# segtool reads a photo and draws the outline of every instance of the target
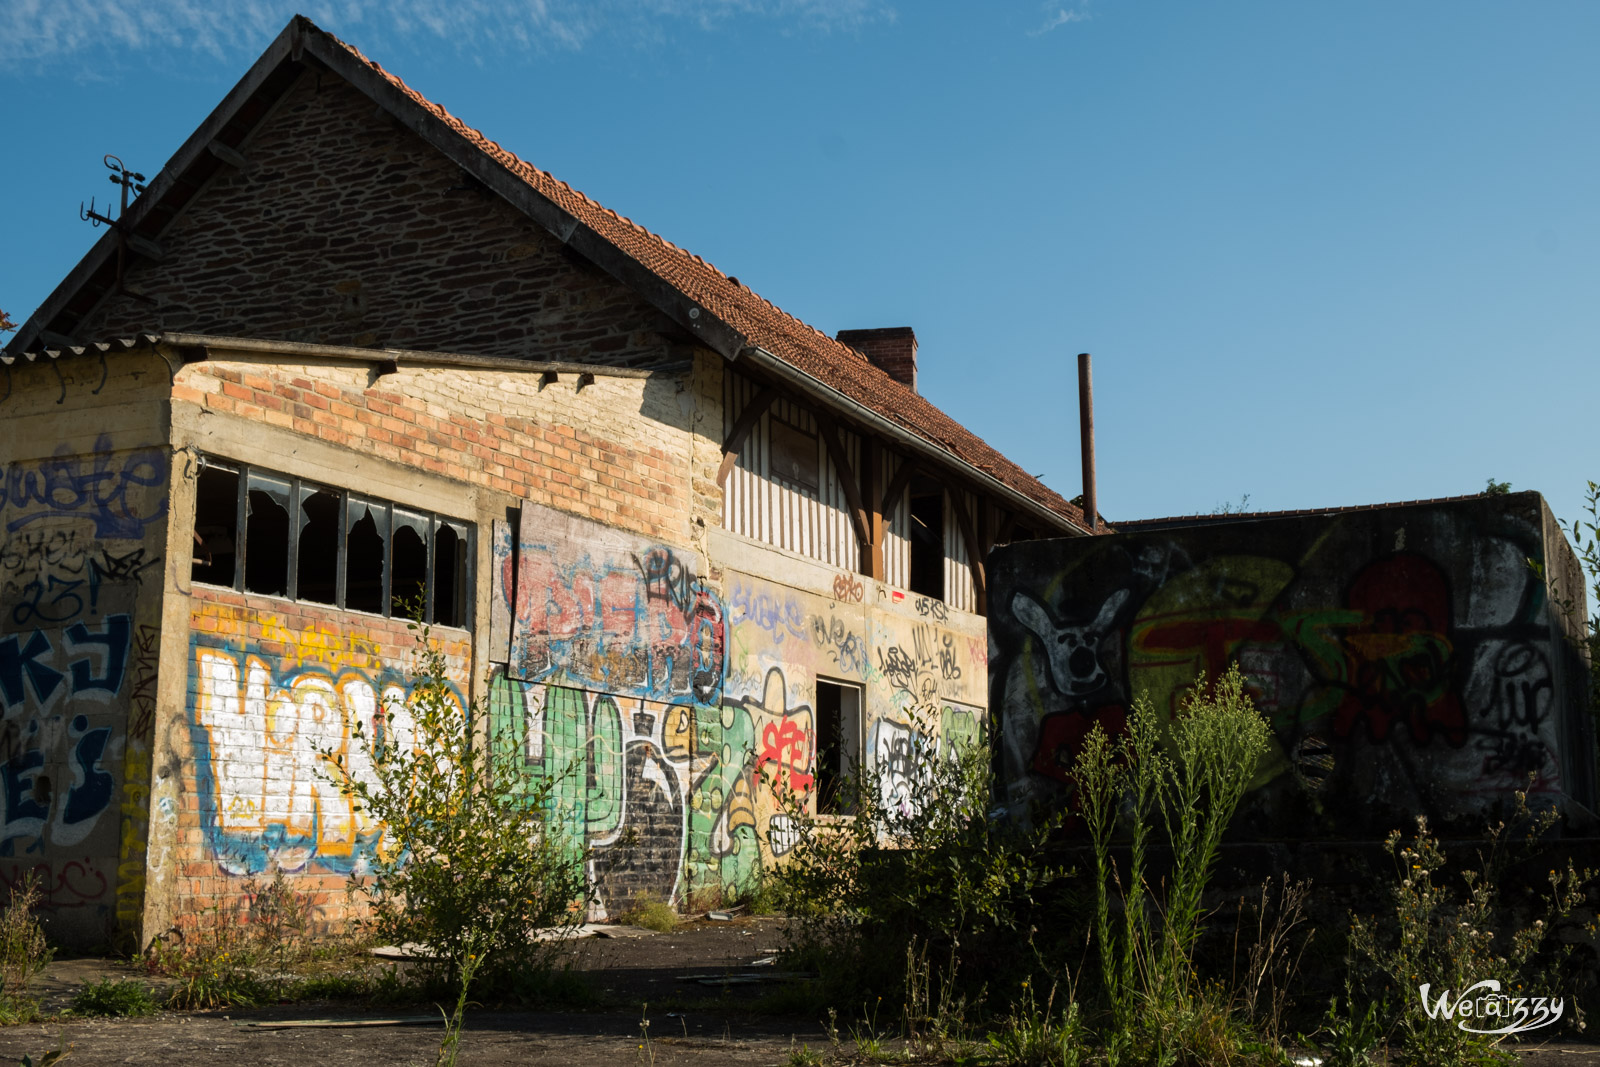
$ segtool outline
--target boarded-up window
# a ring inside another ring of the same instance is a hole
[[[819,442],[815,435],[801,430],[779,419],[772,419],[770,425],[771,449],[771,475],[797,489],[813,494],[818,491],[820,484],[819,459]]]

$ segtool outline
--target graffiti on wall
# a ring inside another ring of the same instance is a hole
[[[253,875],[271,871],[347,874],[388,856],[381,829],[330,780],[325,753],[334,753],[357,778],[372,781],[373,750],[386,745],[411,746],[414,730],[407,706],[411,694],[402,656],[385,657],[381,643],[326,623],[297,630],[266,613],[201,603],[191,639],[189,734],[195,756],[200,828],[210,855],[227,874]],[[452,643],[444,650],[452,663],[465,660],[465,645]],[[449,694],[461,704],[463,687],[453,678]],[[358,723],[366,741],[355,736]]]
[[[675,901],[705,889],[728,894],[748,886],[761,867],[762,810],[791,793],[804,798],[811,788],[811,747],[814,736],[810,708],[789,706],[782,672],[772,671],[761,696],[718,705],[681,705],[496,677],[491,693],[491,729],[516,741],[530,776],[550,781],[556,811],[568,837],[593,849],[592,878],[603,904],[615,908],[642,896]]]
[[[1121,733],[1135,693],[1147,696],[1159,714],[1173,716],[1189,696],[1199,671],[1214,677],[1236,663],[1245,675],[1252,698],[1273,724],[1276,743],[1257,782],[1294,782],[1320,806],[1331,789],[1391,797],[1395,806],[1448,817],[1533,778],[1535,791],[1557,792],[1563,784],[1554,724],[1557,653],[1543,584],[1525,560],[1543,553],[1537,531],[1500,521],[1486,531],[1474,520],[1440,511],[1405,525],[1378,537],[1345,518],[1308,534],[1302,526],[1259,524],[1254,539],[1280,553],[1239,553],[1242,531],[1148,535],[1097,548],[1092,564],[1071,545],[1044,568],[1026,553],[1014,564],[1002,557],[994,632],[1006,654],[995,675],[996,695],[1006,709],[1002,741],[1008,796],[1019,804],[1070,787],[1072,764],[1091,728]],[[1395,547],[1372,553],[1373,541]]]
[[[164,448],[117,449],[110,434],[101,433],[87,455],[69,455],[64,447],[48,458],[9,462],[0,473],[0,879],[36,873],[51,908],[91,907],[104,918],[135,912],[143,896],[143,832],[122,842],[125,825],[142,828],[146,817],[127,814],[129,783],[147,791],[159,630],[149,623],[136,623],[142,586],[159,586],[161,555],[146,539],[164,534],[169,464]],[[98,921],[80,932],[103,936],[107,928]]]
[[[593,524],[582,524],[606,536],[585,538],[571,527],[583,520],[525,503],[518,536],[509,674],[516,678],[679,703],[715,703],[720,697],[726,643],[722,601],[697,576],[692,556]]]
[[[168,476],[168,460],[164,450],[155,448],[118,452],[109,435],[102,433],[97,437],[91,456],[68,455],[64,447],[48,459],[8,463],[0,477],[0,512],[6,513],[3,528],[8,533],[63,519],[87,519],[91,523],[95,540],[142,540],[146,526],[162,518],[166,512],[165,488]]]

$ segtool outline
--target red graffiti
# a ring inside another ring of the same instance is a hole
[[[1098,724],[1113,741],[1126,732],[1126,708],[1121,705],[1107,705],[1091,711],[1076,710],[1050,715],[1041,721],[1038,743],[1034,756],[1033,771],[1066,783],[1071,783],[1076,762],[1093,727]]]
[[[762,732],[762,750],[757,763],[758,772],[769,763],[777,765],[773,777],[775,791],[782,792],[792,790],[801,794],[810,793],[815,778],[811,772],[811,754],[813,742],[811,731],[802,728],[793,718],[785,717],[779,721],[766,723]]]
[[[1334,736],[1348,738],[1358,723],[1364,723],[1373,741],[1386,740],[1396,722],[1405,722],[1414,743],[1427,744],[1436,730],[1453,746],[1463,746],[1468,735],[1465,714],[1453,683],[1453,646],[1447,635],[1453,625],[1450,593],[1446,577],[1432,561],[1413,553],[1401,553],[1370,564],[1353,581],[1347,600],[1349,607],[1362,613],[1364,621],[1346,631],[1340,640],[1347,657],[1344,697],[1332,718]]]
[[[30,873],[35,876],[44,899],[44,905],[49,908],[75,906],[104,902],[110,893],[110,883],[105,873],[99,870],[91,858],[87,857],[80,861],[69,861],[56,867],[44,861],[30,867],[19,865],[0,865],[0,881],[10,893],[16,891]]]

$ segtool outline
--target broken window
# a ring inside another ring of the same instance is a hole
[[[819,814],[854,815],[853,781],[859,766],[861,746],[861,692],[858,687],[820,680],[817,684],[816,719],[817,723],[815,769]]]
[[[434,546],[434,574],[433,621],[447,626],[464,626],[467,618],[466,581],[468,563],[466,529],[441,520],[437,525]]]
[[[394,512],[394,532],[392,540],[392,568],[390,614],[409,618],[424,610],[427,586],[428,558],[429,517],[396,508]]]
[[[340,525],[339,521],[340,499],[337,493],[314,486],[302,486],[300,490],[300,523],[298,537],[297,580],[294,595],[297,599],[332,605],[339,603],[337,586],[339,571]]]
[[[244,587],[247,592],[284,596],[289,595],[290,503],[292,488],[289,479],[269,476],[251,470],[248,477],[245,550]]]
[[[914,593],[942,600],[945,596],[944,581],[944,514],[945,502],[943,488],[932,479],[920,475],[912,479],[910,506],[910,560],[909,589]]]
[[[237,470],[215,465],[205,465],[197,477],[193,559],[191,571],[191,580],[230,587],[234,584],[237,553],[236,545],[240,491],[240,476]]]
[[[353,496],[348,498],[345,542],[345,608],[380,614],[385,610],[384,568],[389,521],[387,505]]]
[[[197,481],[192,576],[197,582],[391,616],[410,617],[420,610],[424,622],[457,627],[471,625],[473,528],[462,522],[241,465],[204,459]]]

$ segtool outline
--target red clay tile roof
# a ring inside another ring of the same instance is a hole
[[[346,42],[302,22],[346,51],[553,202],[747,338],[748,342],[782,359],[845,396],[890,419],[1083,529],[1086,523],[1081,510],[1035,479],[920,395],[866,361],[860,353],[790,315],[694,255],[598,203],[507,150],[430,101]]]

